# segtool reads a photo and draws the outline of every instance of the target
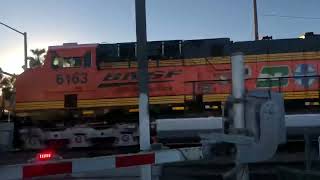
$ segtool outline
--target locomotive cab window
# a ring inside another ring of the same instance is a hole
[[[84,67],[90,67],[91,65],[91,52],[89,52],[85,54],[84,59]]]
[[[65,58],[59,57],[54,57],[52,61],[52,67],[55,68],[74,68],[81,67],[81,61],[80,57],[63,57]]]

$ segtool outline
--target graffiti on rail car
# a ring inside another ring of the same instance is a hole
[[[294,72],[294,75],[296,84],[305,88],[308,88],[312,86],[316,80],[316,78],[315,76],[317,75],[316,68],[311,64],[298,64]]]
[[[280,80],[278,79],[281,77],[288,77],[289,75],[289,66],[263,66],[261,70],[256,84],[257,88],[261,88],[278,87],[282,87],[286,86],[290,83],[289,82],[288,78],[284,78]]]

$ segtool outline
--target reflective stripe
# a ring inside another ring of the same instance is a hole
[[[61,174],[68,174],[72,173],[72,162],[63,162],[61,163],[44,164],[36,165],[28,165],[23,167],[23,178],[30,178],[35,177],[52,175]]]
[[[116,157],[116,168],[127,167],[132,166],[145,165],[150,164],[154,164],[155,162],[155,154],[153,153],[149,153],[151,154],[140,154],[136,155],[122,156]]]

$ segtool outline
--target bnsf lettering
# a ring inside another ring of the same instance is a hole
[[[115,73],[108,73],[103,80],[103,82],[97,86],[99,87],[97,88],[117,87],[128,85],[132,85],[137,83],[137,72],[132,72],[122,73],[119,72]],[[160,83],[174,81],[169,78],[172,78],[177,75],[180,75],[182,72],[182,70],[178,70],[164,71],[156,70],[158,71],[149,72],[149,79],[150,79],[149,83]],[[107,82],[109,81],[121,81],[119,82]],[[168,79],[170,80],[160,80],[162,79]]]
[[[137,74],[134,72],[128,72],[130,73],[126,73],[122,79],[123,80],[137,80]]]
[[[166,72],[162,71],[153,71],[155,72],[150,72],[149,74],[149,78],[152,79],[159,79],[165,76]]]
[[[173,76],[181,74],[181,70],[179,71],[168,71],[168,73],[167,73],[165,78],[172,78]]]
[[[132,81],[136,81],[137,79],[137,72],[129,72],[125,73],[108,73],[105,77],[103,81],[112,81],[119,80]],[[149,78],[154,80],[164,78],[172,78],[177,75],[180,75],[182,72],[182,70],[173,70],[171,71],[157,71],[149,72]]]
[[[114,73],[116,74],[109,73],[109,75],[108,73],[106,77],[105,75],[104,81],[116,80],[120,80],[120,79],[122,75],[121,73]]]

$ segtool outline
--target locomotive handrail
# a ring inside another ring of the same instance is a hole
[[[281,79],[286,79],[303,78],[316,78],[320,79],[320,75],[314,75],[312,76],[294,76],[280,77],[264,78],[246,78],[245,81],[256,80],[268,80],[277,81],[275,80],[281,81]],[[213,80],[204,80],[190,81],[186,81],[183,83],[195,83],[212,82],[230,82],[233,80],[231,79],[217,79]]]
[[[280,77],[264,78],[247,78],[244,80],[263,80],[278,79],[294,78],[310,78],[314,77],[316,78],[320,78],[320,75],[315,75],[311,76],[292,76]],[[228,81],[232,81],[232,79],[223,79],[225,80],[219,79],[215,79],[217,80],[206,80],[200,81],[202,80],[194,81],[185,81],[184,83],[202,82],[215,82]]]
[[[284,79],[306,78],[313,78],[318,79],[318,86],[320,87],[320,75],[308,75],[304,76],[288,76],[278,77],[260,78],[247,78],[246,77],[245,82],[250,81],[255,81],[264,80],[267,82],[268,86],[264,87],[265,88],[275,89],[278,88],[278,92],[282,92],[282,88],[281,83],[283,80]],[[184,83],[186,84],[191,83],[192,85],[192,93],[194,97],[197,93],[195,92],[197,91],[196,88],[197,83],[205,83],[218,84],[222,86],[230,86],[231,84],[232,79],[216,79],[214,80],[206,80],[200,81],[202,80],[192,81],[185,81]],[[271,85],[272,81],[275,82],[275,81],[278,82],[276,87]],[[305,91],[311,88],[309,87],[303,87],[304,92]],[[319,90],[319,99],[320,97],[320,89]],[[224,84],[220,83],[222,82],[227,82]]]

